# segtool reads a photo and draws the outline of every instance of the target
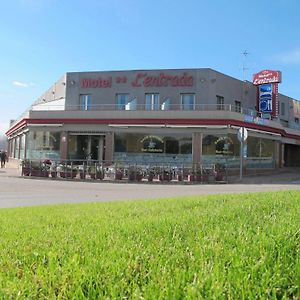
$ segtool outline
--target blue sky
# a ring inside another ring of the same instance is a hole
[[[243,79],[243,63],[246,68],[245,79],[252,80],[252,74],[265,69],[282,70],[283,81],[279,88],[279,92],[300,100],[300,0],[254,0],[250,1],[236,0],[74,0],[11,0],[1,2],[0,37],[0,98],[1,102],[0,135],[6,131],[10,119],[15,119],[29,107],[35,99],[47,89],[67,71],[123,70],[130,69],[187,68],[209,67],[239,79]],[[242,54],[246,49],[249,54],[244,62]]]

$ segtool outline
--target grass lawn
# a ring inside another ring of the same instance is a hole
[[[61,205],[0,210],[0,299],[128,299],[244,299],[263,298],[278,299],[282,298],[299,299],[300,295],[300,192],[294,191],[284,192],[185,197],[160,200],[81,204],[77,205]]]

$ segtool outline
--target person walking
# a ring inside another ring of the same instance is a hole
[[[4,168],[5,167],[6,159],[7,161],[6,152],[2,150],[0,153],[1,164],[1,168]]]

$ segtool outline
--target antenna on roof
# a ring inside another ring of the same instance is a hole
[[[246,66],[247,57],[250,53],[246,50],[242,53],[243,57],[242,69],[243,73],[243,81],[247,80],[246,79],[246,71],[250,69]]]

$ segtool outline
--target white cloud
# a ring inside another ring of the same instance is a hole
[[[274,57],[282,63],[287,64],[300,64],[300,48],[291,51],[285,52]]]
[[[13,81],[12,84],[16,86],[21,87],[27,88],[28,87],[34,86],[34,83],[28,83],[17,81]]]

